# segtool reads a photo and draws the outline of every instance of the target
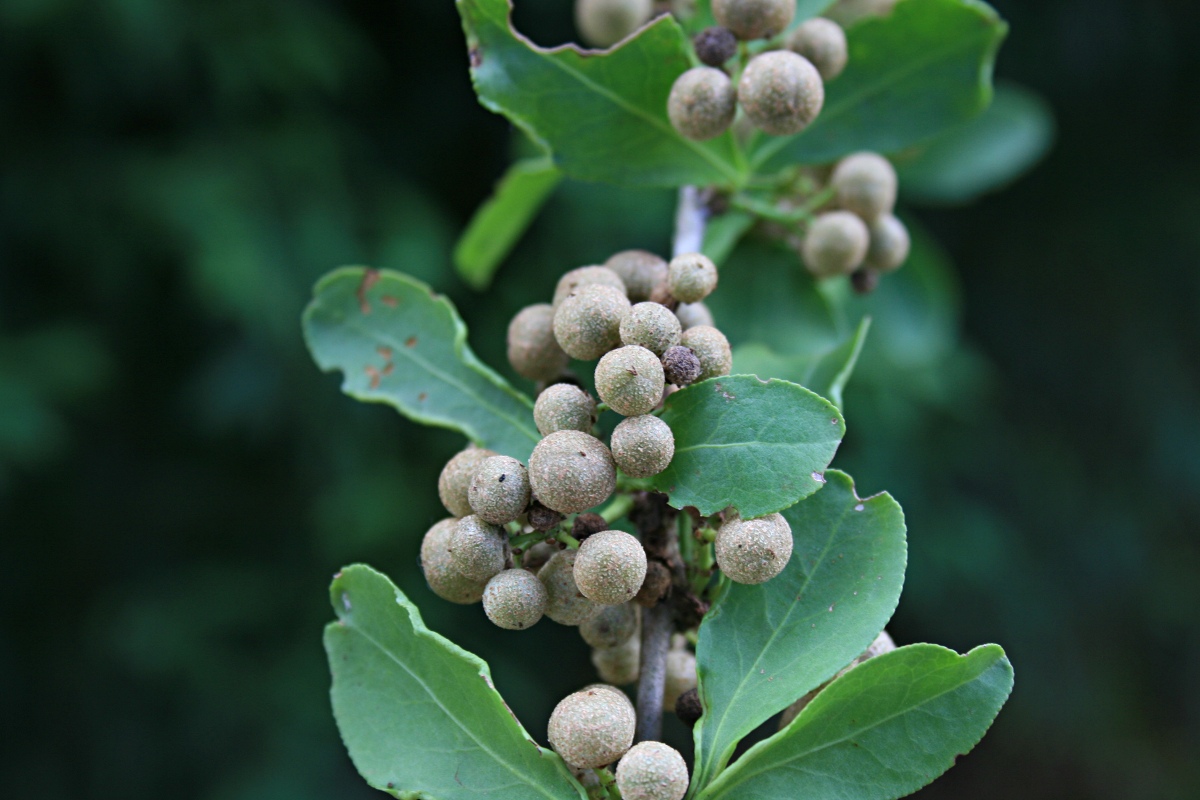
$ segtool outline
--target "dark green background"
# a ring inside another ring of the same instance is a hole
[[[193,0],[4,0],[0,25],[0,627],[0,795],[16,798],[367,798],[375,795],[354,775],[331,722],[319,628],[330,617],[324,586],[340,564],[363,559],[390,573],[425,609],[428,623],[491,661],[499,685],[536,737],[559,696],[591,678],[585,648],[572,631],[549,625],[518,635],[484,625],[481,612],[436,601],[414,567],[418,537],[440,514],[433,483],[458,437],[419,429],[385,408],[356,405],[310,364],[297,321],[314,278],[339,263],[368,263],[405,270],[439,286],[459,303],[481,356],[500,365],[505,321],[523,303],[548,294],[555,274],[631,245],[666,250],[671,195],[566,185],[486,297],[470,294],[448,268],[454,238],[508,161],[508,126],[474,103],[458,21],[450,0]],[[921,796],[932,798],[1190,798],[1200,792],[1200,152],[1200,10],[1189,0],[1016,0],[995,3],[1014,26],[997,73],[1043,91],[1057,111],[1060,138],[1048,161],[1016,186],[965,209],[915,211],[950,252],[960,281],[966,341],[925,384],[864,378],[847,393],[849,436],[838,461],[868,490],[890,489],[907,509],[911,546],[908,585],[892,630],[900,642],[1003,643],[1017,668],[1016,692],[982,747]],[[567,2],[525,0],[517,21],[543,44],[572,38]]]

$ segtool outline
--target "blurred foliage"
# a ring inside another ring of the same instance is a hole
[[[0,521],[7,576],[2,591],[0,787],[6,797],[364,798],[375,796],[354,773],[335,735],[320,637],[328,578],[343,563],[365,559],[387,572],[420,604],[428,624],[484,657],[521,720],[540,738],[553,701],[591,676],[577,633],[553,626],[518,635],[491,628],[477,609],[438,603],[415,571],[416,539],[440,514],[433,482],[459,437],[414,426],[386,408],[356,404],[310,363],[300,339],[299,315],[315,278],[339,263],[367,263],[404,270],[450,293],[469,324],[473,349],[503,372],[503,329],[517,307],[547,294],[557,273],[631,246],[667,250],[673,196],[564,182],[485,295],[473,295],[452,273],[453,240],[507,166],[508,126],[479,107],[470,89],[460,27],[452,3],[303,0],[8,0],[0,6]],[[1187,798],[1200,783],[1200,637],[1195,636],[1200,598],[1200,269],[1200,117],[1196,4],[1123,0],[997,1],[1013,30],[998,72],[1046,95],[1057,115],[1060,143],[1037,173],[968,209],[908,211],[941,243],[861,303],[876,310],[876,322],[845,396],[849,437],[836,463],[856,475],[863,491],[890,490],[905,507],[910,531],[908,585],[892,630],[900,642],[934,640],[961,649],[990,638],[1004,644],[1021,674],[1012,701],[983,746],[922,797]],[[543,45],[571,39],[569,3],[520,0],[516,21]]]

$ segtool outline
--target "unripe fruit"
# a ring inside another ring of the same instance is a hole
[[[819,115],[824,103],[824,86],[817,69],[806,59],[789,50],[764,52],[751,59],[740,79],[737,91],[738,100],[747,116],[758,128],[771,135],[791,135],[803,130]]]
[[[624,703],[630,710],[635,710],[633,703],[625,692],[615,686],[609,685],[605,683],[593,683],[584,687],[579,691],[590,691],[595,690],[608,692],[616,699]]]
[[[893,211],[898,191],[898,179],[894,168],[886,158],[872,152],[860,152],[845,157],[836,165],[829,182],[835,191],[838,204],[843,208],[860,216],[865,220],[870,221]]]
[[[679,343],[682,331],[682,327],[676,315],[658,303],[643,302],[632,306],[622,319],[620,326],[620,333],[623,344],[641,346],[660,356],[669,348]]]
[[[615,689],[589,688],[565,697],[555,708],[549,720],[548,737],[551,746],[569,766],[577,768],[599,768],[617,760],[631,747],[636,725],[635,711],[627,698],[620,698],[614,695]]]
[[[589,360],[597,358],[620,344],[619,328],[621,319],[631,306],[624,292],[606,285],[588,285],[580,288],[564,299],[554,316],[554,335],[561,348],[572,357],[582,360]]]
[[[507,557],[507,538],[504,531],[498,526],[487,523],[474,514],[459,520],[449,541],[449,550],[454,568],[466,577],[478,581],[487,581],[504,568]]]
[[[564,550],[557,553],[542,567],[537,576],[547,590],[547,600],[545,615],[559,624],[570,626],[577,626],[589,619],[598,609],[597,605],[580,592],[574,578],[574,567],[578,554],[578,550]]]
[[[667,271],[667,262],[655,254],[642,250],[628,250],[613,254],[604,265],[618,275],[624,283],[629,300],[635,303],[648,300],[654,287],[665,279]]]
[[[691,384],[699,378],[702,368],[699,359],[691,349],[683,346],[677,346],[668,349],[663,355],[662,359],[665,381],[681,388]]]
[[[867,17],[880,16],[885,16],[893,10],[898,0],[840,0],[824,12],[827,17],[845,28]]]
[[[677,700],[675,706],[676,716],[686,725],[690,728],[694,727],[695,723],[700,719],[703,713],[703,708],[698,695],[698,691],[694,688],[683,693]]]
[[[848,62],[848,44],[844,30],[835,22],[817,16],[801,24],[790,34],[787,40],[788,49],[808,59],[817,69],[823,81],[828,82],[841,74]]]
[[[697,687],[696,659],[694,654],[685,649],[673,649],[667,654],[663,707],[667,711],[674,712],[678,700],[684,693]]]
[[[642,415],[627,418],[618,424],[611,435],[610,444],[614,460],[623,473],[632,478],[646,478],[660,473],[667,468],[674,454],[675,442],[672,430],[664,421],[654,415]]]
[[[543,436],[562,430],[590,431],[596,420],[596,402],[585,390],[570,384],[554,384],[539,394],[534,407],[534,418],[536,426]]]
[[[570,359],[555,339],[553,328],[554,310],[549,304],[534,304],[523,309],[511,320],[507,335],[507,353],[510,364],[519,375],[537,381],[547,381],[558,377],[567,367]]]
[[[742,40],[769,38],[787,29],[793,19],[797,0],[712,0],[711,8],[716,21]]]
[[[652,608],[665,598],[672,586],[672,571],[660,561],[648,559],[646,575],[640,588],[634,598],[634,602],[645,608]]]
[[[809,271],[817,278],[827,278],[850,273],[863,263],[869,247],[869,233],[866,224],[856,215],[847,211],[834,211],[819,215],[811,224],[802,246],[802,258]]]
[[[743,584],[761,584],[773,578],[783,571],[791,557],[793,542],[790,526],[781,514],[776,513],[752,520],[735,518],[722,525],[715,540],[715,553],[718,566],[732,581]]]
[[[649,19],[653,10],[653,0],[576,0],[575,13],[576,25],[583,41],[591,47],[609,47],[629,35]]]
[[[578,514],[575,518],[572,527],[571,535],[577,540],[581,542],[591,535],[609,529],[608,522],[599,514],[589,512]]]
[[[884,214],[869,225],[870,242],[865,264],[884,272],[894,271],[902,266],[907,259],[911,248],[911,240],[906,226],[897,218],[890,214]]]
[[[510,630],[523,630],[537,623],[544,614],[548,596],[544,586],[535,575],[523,569],[508,569],[497,574],[488,582],[483,595],[483,607],[488,618],[499,627]]]
[[[475,473],[482,462],[496,454],[492,451],[472,446],[453,456],[443,469],[438,479],[438,493],[443,505],[453,516],[460,517],[471,515],[472,511],[469,498],[469,489]]]
[[[636,595],[645,577],[647,568],[647,558],[641,543],[629,533],[611,530],[593,534],[580,545],[574,567],[575,582],[584,596],[602,605],[610,605],[626,603]]]
[[[737,53],[737,38],[729,29],[719,26],[713,26],[703,30],[694,37],[693,42],[697,56],[702,63],[712,67],[720,67]]]
[[[679,304],[674,312],[679,319],[684,330],[700,325],[714,326],[715,322],[712,313],[703,302]]]
[[[636,635],[620,645],[610,648],[594,649],[590,658],[601,680],[614,685],[626,685],[636,682],[640,675],[640,640]]]
[[[482,598],[486,582],[473,580],[464,576],[454,568],[449,549],[450,539],[458,522],[458,519],[450,518],[439,522],[429,529],[423,538],[420,550],[420,561],[425,578],[431,590],[442,599],[459,604],[469,604],[477,602]]]
[[[559,431],[546,436],[536,445],[530,458],[529,473],[533,492],[544,506],[565,514],[586,510],[606,500],[615,489],[616,469],[609,449],[595,437],[576,431]]]
[[[600,359],[595,372],[596,389],[602,401],[619,414],[626,416],[634,416],[648,413],[660,402],[665,382],[663,367],[658,357],[648,349],[635,345],[629,345],[609,352]]]
[[[682,800],[688,788],[689,778],[686,764],[680,753],[673,748],[660,742],[644,741],[631,748],[621,759],[617,767],[616,782],[623,800]]]
[[[696,326],[685,331],[681,339],[681,344],[694,352],[701,364],[701,373],[697,380],[701,381],[710,378],[728,375],[732,368],[732,351],[727,338],[716,328],[709,326]]]
[[[530,486],[526,468],[516,459],[506,456],[492,456],[484,461],[475,472],[468,494],[471,507],[479,518],[494,525],[504,525],[517,519],[528,507],[530,500]]]
[[[592,617],[579,625],[580,633],[585,642],[593,648],[602,649],[617,647],[630,640],[638,630],[638,616],[637,607],[629,603],[602,606]]]
[[[682,303],[692,303],[701,301],[716,289],[718,282],[718,274],[716,266],[708,257],[698,253],[678,255],[668,265],[668,286],[673,297]]]
[[[522,568],[536,575],[539,571],[560,549],[557,542],[545,541],[533,545],[521,556],[521,564]]]
[[[699,141],[711,139],[725,132],[733,122],[736,113],[737,95],[729,76],[719,69],[712,67],[695,67],[684,72],[674,82],[668,98],[668,116],[675,130],[688,139]]]
[[[618,274],[606,266],[586,266],[571,270],[564,274],[557,283],[553,298],[553,305],[556,310],[570,294],[586,286],[593,285],[610,286],[625,295],[627,288]]]

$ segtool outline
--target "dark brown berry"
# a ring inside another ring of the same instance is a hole
[[[652,560],[647,563],[647,571],[641,587],[633,600],[643,607],[650,608],[658,604],[667,594],[671,588],[672,578],[669,568],[658,561]]]
[[[600,514],[590,513],[581,513],[576,517],[572,527],[572,536],[577,540],[582,541],[592,534],[607,530],[611,527]]]
[[[700,719],[703,713],[703,709],[699,698],[697,689],[691,689],[681,694],[675,704],[675,713],[682,722],[690,728]]]
[[[693,350],[687,347],[677,345],[667,349],[662,356],[662,360],[666,382],[681,387],[687,386],[693,382],[700,376],[702,367],[699,359]]]
[[[548,532],[560,524],[564,520],[564,515],[545,506],[535,500],[528,511],[528,521],[531,527],[541,532]]]
[[[735,55],[737,50],[737,37],[728,29],[721,26],[712,26],[700,32],[694,39],[694,45],[698,57],[704,64],[714,67],[719,67]]]
[[[851,276],[851,282],[855,292],[861,295],[869,294],[877,288],[881,278],[881,274],[879,270],[871,267],[863,267],[856,271]]]

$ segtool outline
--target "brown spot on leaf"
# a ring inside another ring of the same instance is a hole
[[[478,69],[483,63],[482,53],[479,47],[472,47],[469,52],[469,61],[471,69]]]
[[[379,355],[386,359],[391,359],[393,354],[392,349],[386,346],[380,346],[376,348]]]
[[[405,346],[408,348],[412,348],[416,346],[418,341],[417,337],[415,335],[409,337],[405,342]]]
[[[378,270],[370,269],[366,269],[356,292],[362,314],[366,315],[371,313],[371,308],[368,299],[368,292],[380,279],[380,274]]]
[[[390,308],[397,308],[399,300],[395,297],[390,295],[383,295],[381,300],[384,304]]]
[[[418,396],[418,401],[420,402],[424,402],[427,398],[428,397],[427,393],[423,392],[421,392]]]
[[[379,370],[372,365],[365,366],[365,371],[370,379],[370,388],[375,391],[379,388],[381,381],[381,374]]]
[[[381,371],[381,375],[386,376],[390,375],[394,370],[394,362],[388,362]]]

